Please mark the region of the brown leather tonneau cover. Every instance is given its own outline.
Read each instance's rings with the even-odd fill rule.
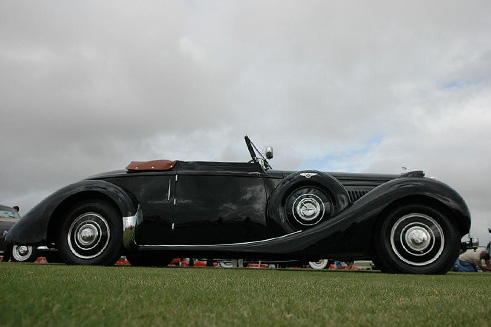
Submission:
[[[132,161],[126,168],[127,170],[132,171],[161,171],[170,170],[176,165],[177,161],[163,160],[155,160],[151,161],[142,162],[136,161]]]

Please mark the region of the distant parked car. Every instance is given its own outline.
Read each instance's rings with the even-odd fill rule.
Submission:
[[[324,258],[336,258],[343,261],[373,260],[380,270],[392,273],[445,274],[453,265],[461,249],[460,239],[469,232],[471,221],[470,212],[462,197],[453,189],[440,181],[426,177],[422,171],[407,172],[403,174],[367,174],[324,172],[314,170],[294,171],[273,170],[268,161],[274,152],[269,146],[263,156],[246,135],[245,140],[251,159],[247,162],[208,162],[163,160],[130,163],[126,169],[93,176],[63,188],[49,196],[30,211],[7,233],[7,241],[11,243],[57,248],[64,262],[71,264],[98,265],[113,265],[123,253],[132,265],[153,265],[166,266],[173,257],[193,257],[315,261]]]
[[[0,205],[0,231],[1,235],[0,240],[0,252],[6,260],[10,257],[12,261],[27,262],[31,262],[37,259],[36,249],[30,246],[15,245],[11,247],[8,247],[5,240],[5,236],[12,226],[14,226],[21,218],[17,210],[11,207]]]
[[[0,253],[4,256],[10,256],[10,249],[7,249],[7,245],[5,240],[5,236],[10,229],[20,218],[20,217],[16,210],[10,207],[0,205],[0,231],[1,235],[0,240]]]
[[[17,262],[34,262],[38,257],[43,256],[51,263],[62,262],[56,250],[57,249],[50,249],[45,246],[15,245],[11,246],[7,246],[5,239],[7,233],[17,222],[21,220],[21,217],[16,209],[11,207],[0,205],[0,253],[3,257],[3,261],[7,261],[9,260]]]

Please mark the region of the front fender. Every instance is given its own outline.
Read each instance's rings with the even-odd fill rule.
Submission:
[[[333,219],[336,224],[339,238],[332,237],[327,247],[333,248],[338,253],[344,250],[348,252],[366,252],[373,244],[373,233],[375,229],[391,211],[400,206],[412,203],[426,204],[438,210],[442,210],[458,229],[461,237],[469,232],[471,221],[471,216],[468,208],[464,200],[454,189],[439,181],[430,178],[400,177],[380,185],[359,199],[339,215]]]
[[[49,232],[50,223],[55,217],[57,211],[76,197],[82,197],[101,196],[109,199],[118,207],[122,217],[135,215],[137,210],[137,206],[134,200],[120,187],[108,182],[100,180],[85,180],[67,186],[57,191],[49,196],[38,204],[25,215],[23,216],[21,220],[12,227],[6,237],[7,243],[11,244],[34,245],[47,245]]]
[[[455,222],[462,236],[468,233],[471,225],[471,215],[466,203],[459,193],[446,184],[437,180],[429,178],[424,178],[402,177],[383,184],[366,194],[367,198],[361,197],[359,205],[369,201],[373,203],[381,203],[385,201],[385,207],[390,209],[391,204],[396,204],[402,201],[410,201],[414,198],[414,201],[429,199],[438,204],[440,208],[444,208],[449,215],[449,218]]]

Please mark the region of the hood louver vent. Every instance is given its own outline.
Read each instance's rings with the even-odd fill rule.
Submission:
[[[363,196],[367,193],[368,193],[368,191],[354,190],[352,191],[348,191],[349,196],[351,201],[354,202],[361,198]]]
[[[373,189],[374,188],[361,187],[363,188],[347,188],[347,189],[351,202],[355,202],[358,200]]]

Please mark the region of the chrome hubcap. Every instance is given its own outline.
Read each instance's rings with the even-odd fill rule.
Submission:
[[[444,248],[444,233],[439,223],[429,216],[417,213],[413,213],[404,216],[397,220],[391,230],[390,240],[392,249],[397,256],[404,262],[411,265],[418,266],[428,265],[438,259],[442,253]]]
[[[405,241],[412,250],[419,251],[423,250],[430,244],[431,240],[431,236],[426,229],[419,227],[411,227],[407,232],[405,237],[406,239]]]
[[[297,230],[300,229],[305,229],[316,225],[330,217],[332,209],[332,201],[327,193],[328,192],[314,186],[305,185],[307,186],[302,186],[291,192],[285,200],[284,205],[286,217],[293,228]]]
[[[77,231],[77,239],[78,243],[84,246],[89,246],[97,242],[99,234],[97,227],[91,224],[87,224],[83,226]]]
[[[110,231],[108,223],[104,217],[97,213],[88,212],[90,213],[85,213],[77,217],[70,226],[67,239],[70,250],[76,256],[83,259],[91,259],[96,257],[102,253],[106,248],[110,239]]]
[[[304,194],[297,198],[294,203],[292,209],[294,218],[302,225],[311,225],[320,220],[324,214],[324,204],[322,200],[318,196],[314,194]]]
[[[17,252],[22,256],[28,255],[29,251],[27,246],[19,246]]]
[[[313,199],[309,198],[305,198],[301,200],[300,200],[296,208],[297,212],[302,219],[308,221],[315,219],[319,214],[320,212],[320,204]]]

